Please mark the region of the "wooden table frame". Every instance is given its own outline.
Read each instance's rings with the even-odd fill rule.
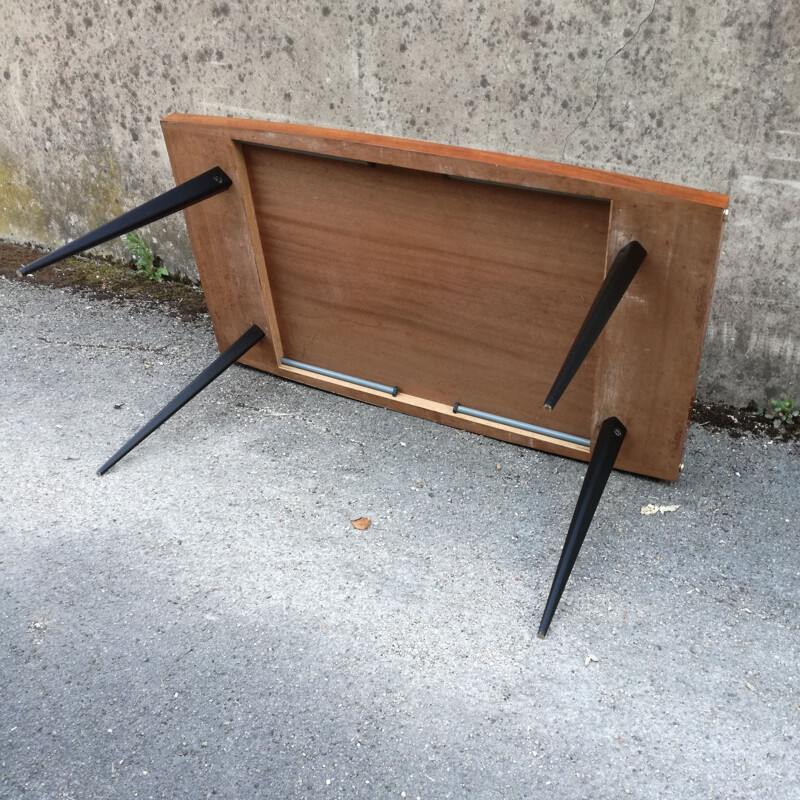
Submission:
[[[267,337],[242,359],[247,365],[330,391],[492,437],[584,460],[589,459],[591,447],[452,412],[454,402],[594,441],[603,420],[615,414],[629,430],[615,467],[670,481],[678,477],[704,337],[728,197],[600,171],[524,158],[366,134],[267,122],[173,114],[161,121],[176,181],[182,182],[213,166],[222,167],[235,187],[185,211],[189,233],[220,349],[228,347],[251,323],[261,326]],[[335,280],[349,236],[370,224],[365,238],[387,235],[395,241],[361,248],[366,257],[384,259],[386,266],[371,283],[390,277],[415,246],[421,259],[430,263],[432,251],[458,229],[459,219],[446,232],[426,223],[438,202],[453,201],[471,226],[480,225],[480,200],[489,217],[508,212],[512,235],[497,258],[475,265],[470,249],[481,250],[477,238],[455,252],[445,244],[438,255],[461,262],[447,267],[449,280],[463,266],[479,292],[481,269],[489,286],[495,274],[511,275],[526,259],[536,267],[546,248],[546,307],[557,305],[562,324],[551,314],[545,333],[543,365],[519,360],[512,341],[502,353],[503,330],[493,330],[495,339],[481,366],[494,355],[505,357],[517,373],[516,396],[499,395],[499,408],[481,407],[482,391],[475,401],[432,388],[430,378],[407,390],[414,379],[402,353],[392,353],[397,365],[370,356],[336,351],[335,346],[316,348],[335,362],[315,365],[397,386],[394,369],[402,373],[396,396],[280,363],[284,357],[314,365],[314,360],[285,349],[285,340],[313,352],[282,306],[313,316],[324,297],[304,304],[297,287],[290,286],[292,258],[303,261],[301,279],[312,291],[325,274],[333,253]],[[631,240],[639,240],[649,255],[557,410],[549,414],[541,408],[547,389],[617,251]],[[392,212],[403,200],[422,203],[435,190],[434,200],[415,217],[420,229],[398,242],[398,233],[373,206],[381,192],[368,192],[370,179],[392,196]],[[320,214],[331,213],[338,181],[345,183],[346,206],[326,230]],[[331,303],[348,325],[362,300],[375,301],[368,293],[348,304]],[[525,221],[544,214],[551,218],[527,236]],[[572,237],[549,235],[550,223],[560,221]],[[454,301],[472,324],[471,311],[456,288]],[[366,220],[351,223],[361,192]],[[517,319],[527,351],[535,350]],[[315,193],[322,195],[323,213],[314,204]],[[397,307],[413,298],[413,285]],[[413,207],[403,221],[415,220]],[[446,210],[435,220],[448,222]],[[351,289],[354,274],[344,274]]]

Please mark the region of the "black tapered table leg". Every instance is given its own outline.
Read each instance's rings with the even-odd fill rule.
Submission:
[[[210,170],[187,181],[54,251],[21,268],[16,272],[21,276],[27,275],[122,235],[161,219],[228,189],[232,184],[230,177],[219,167],[215,167]]]
[[[646,251],[638,241],[631,241],[618,252],[603,282],[544,403],[545,409],[553,409],[580,367],[631,283],[647,254]]]
[[[121,459],[214,380],[265,336],[264,330],[254,324],[246,333],[239,338],[186,387],[152,419],[144,426],[98,469],[98,474],[102,475]]]
[[[586,535],[626,434],[626,427],[615,417],[609,417],[602,423],[579,496],[538,631],[538,638],[544,638],[554,615]]]

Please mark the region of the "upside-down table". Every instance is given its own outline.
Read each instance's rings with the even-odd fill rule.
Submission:
[[[706,326],[728,197],[601,171],[500,154],[359,133],[257,121],[172,114],[161,122],[178,187],[22,269],[24,275],[183,208],[221,356],[99,469],[102,474],[234,361],[312,386],[502,440],[590,462],[539,633],[546,632],[612,467],[666,480],[678,478]]]

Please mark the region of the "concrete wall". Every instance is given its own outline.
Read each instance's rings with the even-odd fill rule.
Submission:
[[[30,0],[4,3],[0,40],[0,235],[56,245],[171,186],[171,175],[157,120],[172,111],[285,120],[438,141],[608,169],[730,194],[732,200],[700,382],[700,396],[739,403],[787,392],[800,397],[800,226],[796,209],[800,200],[800,22],[795,4],[779,0],[675,0],[563,0],[388,2],[384,0],[292,0],[288,2],[113,0],[78,1]],[[192,257],[181,219],[152,226],[158,250],[170,267],[192,274]]]

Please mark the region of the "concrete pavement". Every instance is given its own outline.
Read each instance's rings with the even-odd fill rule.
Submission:
[[[683,476],[675,486],[619,473],[613,475],[546,641],[534,636],[585,466],[350,401],[243,368],[232,369],[101,479],[96,467],[217,354],[209,322],[184,324],[155,308],[103,301],[2,279],[0,283],[0,576],[0,798],[77,798],[796,798],[800,782],[798,727],[800,720],[800,491],[798,446],[690,429]],[[675,512],[644,516],[640,508],[649,503],[680,506]],[[365,515],[373,523],[357,532],[348,521]]]

